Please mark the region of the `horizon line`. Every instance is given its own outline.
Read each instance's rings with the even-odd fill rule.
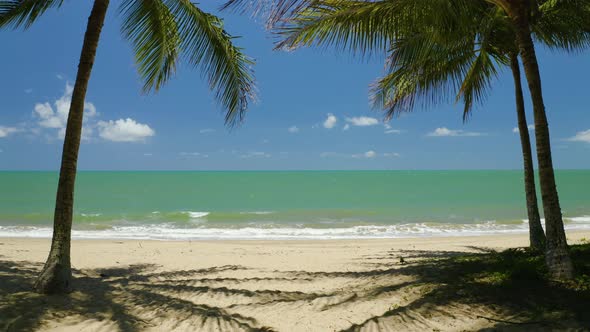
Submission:
[[[390,171],[524,171],[520,168],[472,168],[468,169],[452,168],[444,168],[436,169],[431,169],[206,169],[202,170],[167,169],[87,169],[77,170],[78,174],[80,172],[369,172],[373,171],[377,172]],[[59,169],[0,169],[0,172],[59,172]],[[555,168],[556,171],[590,171],[590,168]],[[539,171],[536,167],[534,170]]]

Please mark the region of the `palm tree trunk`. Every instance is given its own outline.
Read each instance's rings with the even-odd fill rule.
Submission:
[[[533,104],[537,155],[542,199],[545,218],[547,240],[546,253],[546,262],[549,270],[554,277],[562,279],[568,279],[573,277],[573,266],[569,255],[555,179],[551,153],[549,129],[543,99],[540,74],[529,24],[530,0],[512,0],[510,10],[510,15],[515,26],[517,41],[527,80]]]
[[[51,249],[48,258],[42,271],[35,284],[35,288],[41,293],[61,293],[68,292],[71,288],[71,269],[70,256],[71,234],[74,200],[74,191],[77,168],[78,153],[81,139],[85,98],[88,84],[94,62],[100,35],[110,0],[95,0],[89,17],[80,58],[77,75],[71,102],[64,141],[54,217],[54,228]]]
[[[523,156],[525,192],[529,225],[530,247],[535,250],[543,252],[545,248],[546,237],[541,224],[538,206],[534,173],[532,152],[525,110],[524,99],[523,95],[521,77],[517,52],[511,56],[511,68],[515,86],[516,108],[521,145]]]

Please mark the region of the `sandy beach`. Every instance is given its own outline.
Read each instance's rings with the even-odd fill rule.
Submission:
[[[47,331],[340,331],[470,331],[498,327],[502,322],[516,319],[515,313],[500,305],[467,302],[457,298],[426,297],[449,286],[449,273],[435,270],[444,265],[438,261],[469,252],[482,253],[527,245],[527,234],[468,237],[442,237],[375,240],[271,241],[148,241],[74,240],[72,247],[72,263],[75,270],[75,291],[65,298],[57,296],[45,297],[30,292],[31,284],[46,258],[50,243],[49,239],[0,239],[0,328],[6,331],[42,330]],[[568,233],[570,245],[590,238],[590,231]]]

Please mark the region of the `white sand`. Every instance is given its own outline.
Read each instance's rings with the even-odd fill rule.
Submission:
[[[0,239],[0,311],[0,329],[8,330],[79,331],[247,331],[264,327],[278,331],[338,331],[348,329],[374,331],[451,331],[474,330],[492,326],[493,322],[477,316],[499,316],[493,308],[447,303],[443,305],[419,302],[423,295],[432,290],[427,283],[421,282],[408,268],[420,257],[438,254],[451,255],[455,252],[501,249],[527,245],[527,234],[471,237],[446,237],[376,240],[298,241],[195,241],[191,242],[82,240],[74,241],[72,248],[72,263],[76,271],[75,291],[67,297],[36,295],[28,291],[48,252],[50,241],[46,239]],[[574,243],[590,236],[590,232],[569,232],[567,241]],[[400,257],[404,258],[406,264],[400,264]]]

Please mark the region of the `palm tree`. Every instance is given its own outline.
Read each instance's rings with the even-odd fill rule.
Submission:
[[[469,38],[462,39],[453,47],[435,42],[435,37],[427,32],[417,33],[396,42],[389,56],[387,75],[379,80],[372,88],[374,106],[385,110],[389,119],[399,113],[410,111],[414,108],[415,101],[425,96],[429,100],[439,101],[446,94],[452,91],[458,101],[462,98],[464,105],[463,117],[465,121],[470,115],[474,104],[483,99],[491,85],[491,80],[497,75],[497,65],[509,65],[512,72],[515,88],[516,110],[523,157],[525,194],[529,228],[530,248],[541,252],[545,250],[546,237],[541,224],[537,200],[532,154],[527,124],[518,57],[513,34],[505,20],[498,19],[498,15],[489,15],[477,28]]]
[[[440,100],[448,92],[447,85],[455,89],[454,94],[464,101],[464,120],[470,115],[475,99],[481,99],[490,85],[490,81],[497,72],[494,63],[502,65],[510,63],[514,77],[518,124],[523,152],[525,192],[529,225],[530,246],[536,250],[543,251],[545,247],[545,235],[542,228],[538,209],[531,149],[520,78],[520,71],[514,42],[510,43],[514,38],[505,20],[499,20],[497,15],[488,15],[488,20],[481,22],[469,36],[461,37],[453,48],[434,42],[435,36],[427,31],[420,33],[415,32],[406,37],[397,40],[390,51],[388,75],[377,82],[373,90],[374,106],[386,110],[388,119],[399,112],[412,110],[415,100],[421,96],[428,96],[428,100]],[[305,41],[298,32],[306,31],[310,32],[315,29],[314,24],[308,21],[305,27],[296,23],[300,28],[289,29],[289,33],[280,46],[289,48],[298,46],[298,42]],[[338,16],[340,11],[346,10],[341,3],[339,11],[328,12],[325,7],[322,19]],[[304,12],[294,20],[300,20]],[[417,60],[417,54],[423,58]]]
[[[119,8],[123,18],[122,33],[133,45],[139,74],[144,81],[144,92],[159,89],[174,73],[180,54],[191,64],[200,68],[208,78],[211,89],[215,90],[215,95],[226,110],[225,120],[228,125],[238,124],[246,113],[248,103],[253,97],[253,76],[250,68],[252,61],[242,53],[241,49],[232,44],[232,38],[223,28],[223,20],[201,10],[189,0],[123,0]],[[62,293],[70,290],[72,280],[70,257],[72,220],[74,203],[74,189],[83,118],[84,100],[108,6],[110,0],[94,0],[85,34],[66,127],[54,217],[54,228],[51,249],[45,265],[35,284],[37,291],[45,293]],[[63,0],[0,0],[0,28],[29,28],[47,9],[61,7]]]
[[[268,8],[269,24],[287,36],[278,46],[324,45],[329,44],[359,52],[387,51],[390,46],[417,31],[429,30],[443,45],[471,35],[473,31],[470,27],[476,26],[490,13],[489,8],[491,4],[508,18],[513,31],[516,47],[522,59],[533,103],[541,191],[547,230],[546,258],[548,267],[554,276],[560,278],[571,278],[574,273],[568,251],[552,165],[548,125],[543,104],[540,75],[534,50],[533,32],[544,41],[548,39],[550,46],[569,48],[571,41],[585,43],[590,29],[590,0],[540,0],[535,2],[530,0],[495,0],[465,1],[433,0],[427,1],[405,0],[358,1],[338,0],[268,0],[266,6],[258,5],[254,7],[244,0],[230,0],[225,6],[256,11]],[[514,68],[514,59],[510,59],[510,65]],[[527,130],[520,129],[521,134]]]
[[[546,224],[547,241],[546,260],[551,273],[557,278],[564,278],[568,279],[573,277],[573,267],[569,253],[563,223],[563,219],[555,179],[551,150],[550,137],[542,90],[541,78],[532,35],[532,27],[538,15],[542,15],[539,5],[555,2],[573,6],[572,14],[581,18],[579,23],[585,25],[590,17],[582,14],[590,8],[589,2],[584,0],[541,1],[521,0],[492,0],[496,5],[503,9],[511,20],[515,29],[517,44],[522,61],[533,105],[538,166],[543,206]],[[572,20],[577,23],[578,18]],[[565,18],[566,22],[571,18]]]
[[[388,75],[379,81],[374,90],[376,105],[386,110],[389,117],[400,111],[407,111],[415,98],[420,96],[420,90],[434,90],[430,94],[440,93],[445,85],[436,85],[446,78],[455,89],[456,99],[464,99],[464,120],[469,116],[474,102],[481,101],[486,95],[486,89],[491,86],[491,78],[496,75],[495,64],[510,66],[514,81],[517,119],[523,156],[525,192],[529,225],[530,246],[534,249],[544,251],[546,238],[541,225],[537,202],[532,155],[524,104],[518,55],[513,26],[500,8],[493,7],[488,9],[490,13],[479,19],[471,36],[465,39],[460,37],[454,48],[440,43],[432,45],[437,36],[432,34],[428,35],[428,30],[419,34],[413,34],[395,43],[391,51],[390,59],[398,59],[394,66],[390,66]],[[582,50],[590,45],[587,22],[582,22],[589,13],[558,2],[545,2],[538,8],[541,14],[532,27],[537,40],[552,49],[570,51]],[[401,101],[408,98],[412,101],[410,105]],[[410,79],[415,80],[414,84],[408,83]],[[464,75],[462,82],[458,79]],[[417,59],[417,55],[424,59]],[[447,44],[451,41],[446,39]]]

